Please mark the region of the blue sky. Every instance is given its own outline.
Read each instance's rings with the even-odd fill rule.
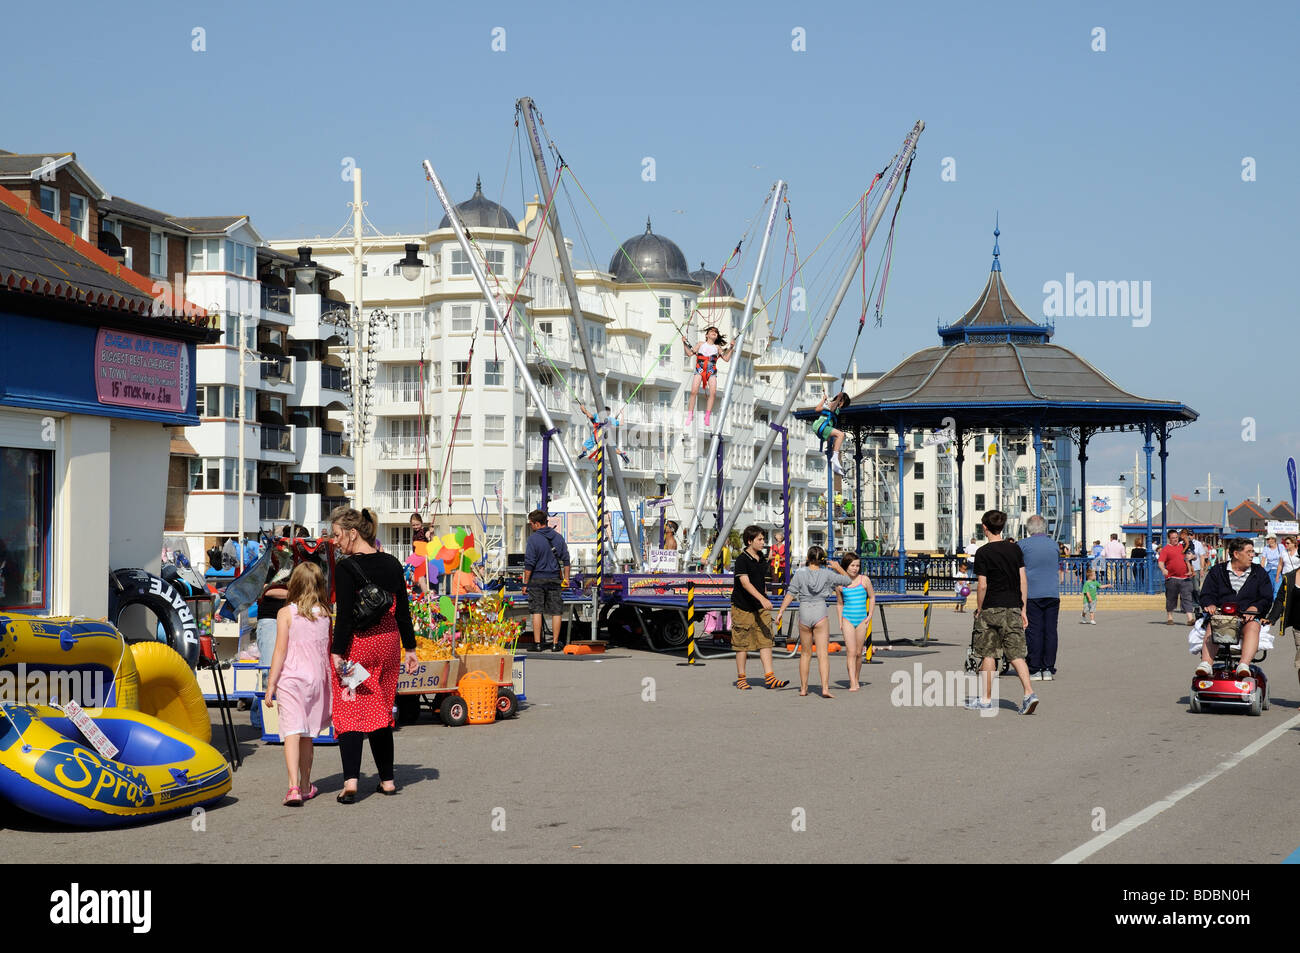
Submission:
[[[60,5],[56,60],[49,43],[9,44],[0,71],[9,100],[0,146],[13,152],[72,150],[109,192],[181,215],[245,213],[268,239],[333,233],[345,220],[352,187],[339,176],[346,156],[364,169],[369,218],[386,233],[423,228],[442,217],[419,163],[430,157],[455,198],[468,197],[476,176],[517,215],[537,185],[512,156],[514,101],[528,94],[614,236],[575,190],[581,224],[602,267],[620,240],[642,231],[646,217],[682,247],[692,267],[725,259],[776,176],[787,178],[796,231],[804,254],[826,234],[919,117],[927,122],[899,223],[884,327],[867,326],[857,353],[862,368],[889,368],[916,349],[937,343],[935,324],[961,316],[980,291],[989,268],[994,214],[1001,213],[1004,278],[1025,311],[1042,316],[1045,281],[1151,281],[1151,323],[1141,328],[1120,317],[1058,318],[1055,342],[1076,350],[1136,394],[1183,400],[1202,416],[1170,442],[1170,490],[1187,495],[1211,473],[1235,500],[1260,488],[1276,501],[1288,494],[1283,463],[1300,449],[1293,356],[1297,309],[1292,278],[1298,245],[1296,5],[1273,1],[1235,10],[1207,3],[783,4],[397,4],[133,3],[111,7],[74,0]],[[1140,437],[1096,439],[1088,468],[1094,482],[1110,482],[1131,460]],[[49,10],[22,4],[6,14],[9,37],[49,35]],[[845,354],[856,328],[860,302],[849,297],[828,342],[828,353]],[[1242,182],[1243,157],[1255,159],[1257,181]],[[955,159],[956,181],[940,181],[944,158]],[[655,158],[656,181],[642,181],[642,159]],[[491,50],[496,27],[505,28],[505,52]],[[206,51],[191,49],[195,27],[205,30]],[[1105,52],[1092,50],[1095,27],[1105,29]],[[1246,417],[1254,417],[1256,440],[1241,440]],[[806,50],[791,49],[794,29],[804,30]]]

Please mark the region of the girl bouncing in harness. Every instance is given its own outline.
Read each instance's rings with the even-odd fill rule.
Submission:
[[[592,427],[592,435],[584,440],[583,447],[583,452],[577,459],[581,460],[590,457],[595,460],[598,455],[597,444],[602,428],[608,426],[617,426],[617,420],[610,417],[609,408],[604,408],[600,415],[594,415],[580,402],[580,410],[588,419]],[[626,466],[630,462],[630,458],[620,447],[617,451]]]
[[[692,347],[683,336],[682,341],[688,356],[694,356],[696,364],[691,386],[691,391],[685,421],[687,427],[691,424],[699,391],[702,387],[707,391],[708,399],[704,417],[705,428],[709,427],[717,387],[716,374],[718,360],[729,361],[735,345],[728,345],[716,326],[710,326],[704,330],[704,341]]]
[[[849,406],[850,400],[846,392],[842,391],[828,402],[824,397],[815,409],[820,415],[813,427],[814,433],[821,441],[832,443],[831,467],[834,474],[843,475],[843,470],[839,457],[839,453],[846,434],[836,428],[839,412]]]

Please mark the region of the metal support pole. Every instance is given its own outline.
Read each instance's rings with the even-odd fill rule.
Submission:
[[[721,526],[724,514],[724,470],[723,466],[724,452],[722,441],[717,439],[716,444],[716,507],[717,525]]]
[[[898,590],[901,594],[906,591],[905,568],[905,554],[906,550],[905,533],[905,513],[904,498],[905,478],[904,474],[905,432],[903,423],[900,421],[897,426],[897,442],[898,490],[899,543],[898,554],[898,569],[899,573]]]
[[[1148,554],[1143,570],[1147,594],[1155,594],[1153,569],[1155,564],[1152,558],[1152,507],[1151,502],[1152,480],[1152,455],[1153,451],[1152,438],[1152,425],[1149,421],[1144,428],[1144,448],[1146,459],[1146,534],[1143,548]]]
[[[238,346],[237,356],[239,365],[237,404],[238,410],[238,434],[237,519],[239,545],[238,556],[238,571],[241,576],[245,568],[244,550],[246,475],[245,445],[246,415],[245,398],[246,394],[245,383],[246,368],[245,351],[245,316],[241,313],[237,313],[236,318],[239,323]]]
[[[540,509],[549,515],[550,486],[549,475],[549,452],[551,438],[556,435],[557,429],[552,427],[543,431],[540,485],[541,495]]]
[[[528,96],[517,101],[517,108],[522,112],[545,200],[549,208],[548,220],[564,285],[569,298],[570,306],[597,415],[606,407],[601,381],[586,333],[580,300],[570,260],[560,227],[558,209],[553,199],[553,191],[534,118],[535,104]],[[639,539],[633,537],[630,531],[632,519],[620,465],[618,459],[611,459],[610,464],[626,525],[629,529],[629,543],[637,563],[641,564],[643,560]]]
[[[354,192],[352,205],[353,217],[354,301],[356,309],[356,318],[352,329],[355,336],[353,343],[354,374],[352,382],[354,431],[353,435],[354,477],[353,507],[359,511],[363,508],[366,485],[366,447],[368,402],[364,400],[367,390],[364,346],[367,330],[364,314],[362,267],[364,256],[362,241],[363,220],[362,177],[360,168],[352,168]]]
[[[964,442],[964,430],[958,425],[954,431],[956,470],[956,524],[957,530],[954,556],[964,552],[964,481],[963,472],[965,459]]]
[[[854,528],[854,541],[850,552],[861,552],[862,523],[861,519],[862,505],[862,436],[860,428],[855,428],[854,438],[855,442],[854,458],[855,462]]]
[[[1089,434],[1087,428],[1081,428],[1078,455],[1080,467],[1080,541],[1084,557],[1088,558],[1090,551],[1087,543],[1086,522],[1087,498],[1086,468],[1087,456],[1086,450]],[[1085,580],[1087,563],[1085,564]]]
[[[784,180],[778,180],[773,188],[772,200],[755,267],[754,276],[748,291],[739,329],[732,343],[734,360],[727,376],[721,405],[711,438],[709,451],[704,457],[704,471],[700,480],[700,488],[690,526],[685,536],[689,549],[695,538],[695,534],[701,522],[705,497],[704,483],[708,480],[708,469],[721,438],[722,431],[731,403],[734,384],[739,375],[736,364],[742,359],[745,338],[757,298],[758,287],[779,207],[784,197],[786,186]],[[747,499],[750,491],[746,490],[737,500],[737,512],[743,508],[743,501]]]
[[[788,439],[788,429],[778,424],[769,424],[770,428],[780,434],[782,459],[782,489],[784,544],[786,548],[785,557],[782,562],[783,568],[782,592],[788,588],[791,571],[791,559],[794,549],[791,537],[790,495]]]
[[[865,252],[905,169],[915,150],[917,141],[924,128],[924,122],[918,121],[903,142],[893,169],[888,177],[885,189],[864,233],[863,241],[855,244],[856,248],[840,286],[806,355],[805,361],[790,384],[784,404],[777,414],[775,423],[783,423],[788,418],[796,401],[800,398],[804,382],[833,323],[839,308],[853,283]],[[738,499],[748,499],[757,481],[762,461],[766,460],[772,449],[777,436],[775,432],[769,434],[757,453],[756,464],[750,471],[738,493]],[[729,532],[732,528],[738,511],[734,510],[720,531]]]
[[[659,533],[658,548],[662,549],[665,543],[666,521],[666,514],[667,506],[662,504],[659,507]],[[666,482],[659,482],[659,494],[662,501],[666,496],[666,490],[667,486]]]
[[[602,592],[605,562],[604,556],[606,503],[605,496],[605,464],[609,449],[605,437],[607,428],[601,427],[596,432],[596,473],[597,533],[596,558],[597,558],[596,584],[593,594],[593,613],[591,625],[591,640],[596,641],[598,632],[600,597]]]
[[[1166,421],[1160,425],[1158,436],[1160,449],[1159,453],[1161,468],[1161,474],[1160,479],[1162,495],[1162,510],[1161,517],[1162,539],[1161,546],[1168,545],[1168,529],[1167,514],[1168,504],[1167,459],[1168,455],[1167,448],[1168,426]]]
[[[1035,467],[1035,504],[1034,513],[1038,515],[1042,514],[1042,489],[1041,468],[1042,450],[1043,446],[1041,425],[1037,424],[1033,427],[1033,440]]]
[[[835,537],[835,510],[834,475],[831,464],[834,454],[832,448],[834,444],[828,441],[826,452],[827,491],[826,495],[827,515],[827,550],[830,555],[834,555]]]
[[[548,431],[554,432],[557,428],[528,370],[526,361],[519,351],[513,328],[508,327],[481,265],[470,244],[460,217],[430,162],[426,159],[422,165],[444,208],[473,275],[483,294],[488,308],[497,322],[497,327],[507,329],[501,337]],[[556,447],[587,515],[594,521],[596,517],[596,507],[579,475],[575,464],[563,440],[556,440]]]

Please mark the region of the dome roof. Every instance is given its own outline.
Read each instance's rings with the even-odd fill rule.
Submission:
[[[703,290],[703,297],[734,297],[734,291],[728,282],[716,273],[705,268],[705,263],[701,262],[700,269],[690,273],[690,278],[701,286]]]
[[[476,191],[470,199],[457,205],[456,210],[465,228],[496,228],[518,230],[517,221],[504,207],[486,198],[482,193],[481,176],[476,183]],[[439,225],[439,229],[451,227],[450,217],[445,214]]]
[[[626,240],[612,258],[608,269],[616,282],[627,284],[641,283],[642,279],[650,283],[666,283],[697,284],[689,272],[684,255],[678,246],[670,240],[652,232],[649,217],[645,233]]]

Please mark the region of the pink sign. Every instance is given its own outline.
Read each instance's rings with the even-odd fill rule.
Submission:
[[[182,342],[102,328],[97,336],[94,368],[97,396],[101,403],[148,409],[168,410],[179,413],[185,413],[190,380],[188,350]]]

